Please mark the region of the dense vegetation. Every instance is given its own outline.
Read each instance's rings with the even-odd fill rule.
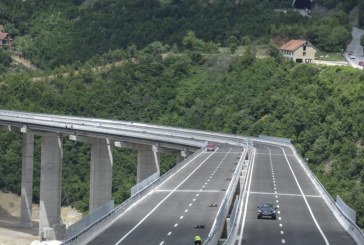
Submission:
[[[181,46],[182,37],[190,30],[194,31],[198,37],[205,41],[219,43],[224,46],[231,45],[244,45],[253,40],[263,43],[268,43],[271,37],[284,39],[305,37],[322,51],[343,51],[350,38],[351,25],[348,16],[340,8],[324,16],[313,14],[313,18],[305,18],[290,9],[287,13],[273,11],[277,7],[289,7],[289,1],[278,0],[274,1],[249,0],[239,1],[238,5],[234,1],[216,0],[210,5],[207,0],[174,0],[169,1],[149,0],[111,0],[95,1],[94,5],[87,2],[70,0],[64,1],[53,0],[43,1],[12,1],[8,0],[2,2],[0,6],[0,23],[4,24],[6,30],[15,37],[14,47],[31,59],[34,64],[43,69],[54,68],[61,65],[85,61],[97,54],[102,54],[110,50],[132,46],[143,47],[154,41],[160,41],[167,44]]]
[[[142,50],[115,51],[94,60],[84,66],[83,72],[66,77],[60,76],[47,82],[31,82],[32,73],[4,76],[0,92],[0,108],[126,120],[131,120],[225,132],[246,135],[264,134],[291,138],[299,151],[308,158],[310,165],[333,195],[340,194],[358,213],[358,224],[364,226],[364,197],[362,180],[364,173],[363,109],[364,77],[363,72],[343,67],[317,67],[303,64],[299,65],[283,62],[278,53],[274,58],[260,59],[254,58],[254,47],[247,49],[243,56],[216,53],[208,54],[198,51],[211,45],[190,36],[185,38],[186,50],[182,53],[176,53],[168,46],[164,46],[160,43],[153,43]],[[65,141],[65,173],[63,183],[63,204],[72,204],[81,209],[87,209],[89,158],[88,146]],[[20,187],[21,141],[12,135],[1,133],[0,187],[19,193]],[[132,152],[115,149],[114,182],[114,196],[118,202],[127,197],[130,186],[135,182],[135,156]],[[134,62],[126,61],[120,66],[116,66],[104,73],[93,73],[88,67],[121,58],[134,60]],[[35,179],[39,178],[39,156],[36,160],[36,170]],[[39,186],[36,180],[34,196],[38,196]],[[170,165],[174,160],[170,157],[163,162]]]
[[[353,1],[322,0],[317,2],[336,9],[324,16],[302,17],[292,10],[287,13],[272,11],[276,7],[288,8],[291,1],[253,1],[215,1],[211,4],[201,0],[142,1],[138,0],[107,0],[90,2],[81,0],[15,1],[5,0],[0,3],[1,22],[16,39],[14,46],[43,70],[31,72],[5,73],[10,65],[10,50],[0,50],[0,108],[5,109],[138,121],[248,135],[264,134],[290,138],[333,196],[338,194],[358,212],[358,224],[364,228],[364,186],[362,182],[364,174],[364,130],[363,126],[364,104],[364,75],[362,71],[344,67],[319,67],[303,64],[285,63],[277,50],[272,45],[268,53],[273,57],[256,60],[254,43],[267,43],[271,37],[279,39],[305,37],[322,51],[341,51],[350,39],[351,21],[346,13],[352,7]],[[89,145],[72,142],[64,139],[64,167],[62,201],[64,205],[70,204],[84,211],[88,209],[89,157]],[[20,193],[21,159],[21,134],[11,133],[0,133],[0,189]],[[114,149],[114,159],[113,196],[118,203],[128,197],[130,188],[135,182],[136,168],[136,154],[130,150]],[[39,201],[40,139],[36,139],[34,186],[34,200]],[[166,171],[175,161],[173,156],[163,156],[162,170]],[[244,55],[234,54],[239,45],[246,46]],[[103,67],[96,73],[93,67],[112,63],[110,67]],[[229,47],[226,52],[219,52],[221,46]],[[50,74],[59,76],[46,77]]]

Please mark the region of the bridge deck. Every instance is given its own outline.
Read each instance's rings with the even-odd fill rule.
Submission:
[[[235,164],[242,153],[242,149],[237,147],[232,147],[220,145],[216,152],[204,152],[175,175],[156,188],[151,194],[139,202],[135,207],[119,217],[117,221],[92,240],[89,244],[192,244],[195,235],[199,235],[203,238],[207,236],[212,226],[220,204],[225,194],[221,189],[227,189],[230,182],[228,179],[232,177],[233,171],[237,165]],[[205,229],[195,229],[194,226],[199,224],[204,225]],[[208,207],[215,202],[218,206],[216,207]]]
[[[349,234],[340,225],[306,174],[289,147],[280,147],[276,145],[262,144],[255,144],[256,153],[254,162],[246,215],[246,219],[243,225],[243,237],[241,244],[323,244],[356,244]],[[277,220],[257,219],[257,204],[262,201],[267,201],[279,206],[278,211]]]

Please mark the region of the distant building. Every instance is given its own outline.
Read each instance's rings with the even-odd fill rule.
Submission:
[[[280,49],[286,59],[291,60],[298,63],[312,63],[315,59],[315,55],[317,51],[317,50],[310,42],[303,40],[292,40],[280,47]]]
[[[4,32],[0,32],[0,46],[2,46],[11,47],[11,43],[13,39],[9,36],[9,34]]]

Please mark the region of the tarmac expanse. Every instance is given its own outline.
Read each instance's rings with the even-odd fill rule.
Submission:
[[[251,180],[248,197],[248,204],[243,223],[243,238],[240,244],[268,244],[272,245],[279,244],[313,244],[317,245],[321,244],[342,245],[356,244],[352,238],[341,226],[331,212],[320,195],[289,147],[281,147],[277,145],[259,143],[255,143],[256,152],[252,170]],[[272,202],[277,208],[277,219],[257,219],[257,205],[261,202]]]

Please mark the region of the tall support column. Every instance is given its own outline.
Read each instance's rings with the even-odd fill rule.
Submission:
[[[41,169],[40,192],[40,214],[39,231],[41,237],[47,240],[51,240],[55,239],[60,240],[64,238],[65,227],[61,222],[60,212],[61,210],[61,190],[62,168],[62,140],[61,136],[52,134],[42,136],[41,155]]]
[[[31,133],[24,133],[23,136],[22,160],[22,170],[21,193],[21,213],[20,226],[26,228],[32,228],[32,198],[33,190],[32,192],[33,184],[33,164],[34,142],[34,135]]]
[[[90,191],[90,205],[89,209],[91,213],[108,202],[112,199],[112,168],[113,162],[112,151],[112,147],[108,139],[93,139],[91,142],[91,156]]]
[[[138,149],[137,158],[137,183],[139,183],[151,175],[160,170],[159,168],[160,160],[160,155],[158,151],[156,146],[151,146],[149,147],[141,145],[142,146]]]

